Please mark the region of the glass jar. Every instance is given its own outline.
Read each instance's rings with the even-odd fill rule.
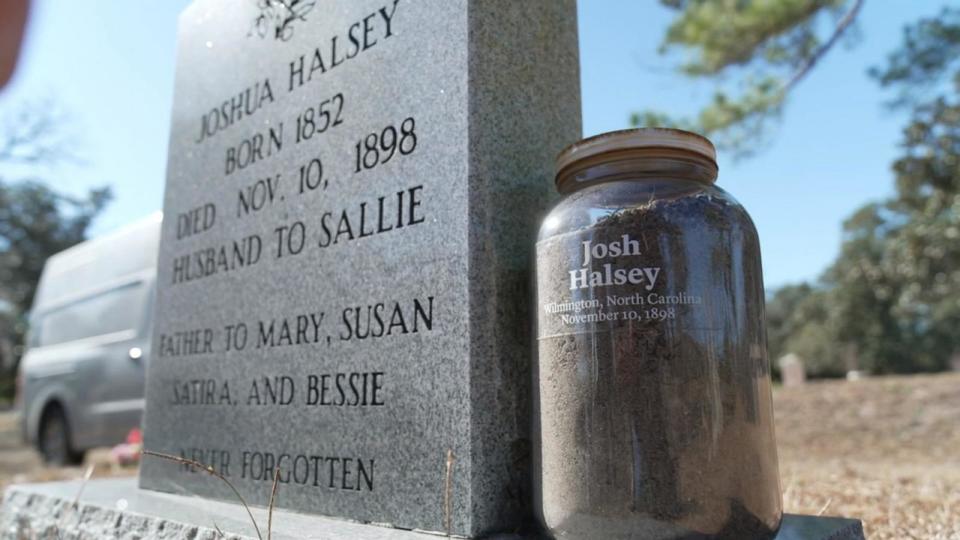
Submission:
[[[536,502],[543,525],[558,539],[772,538],[778,530],[782,512],[764,318],[764,297],[758,236],[749,215],[733,197],[714,185],[718,172],[715,149],[707,139],[691,133],[666,129],[637,129],[611,133],[581,141],[562,152],[558,159],[557,189],[565,196],[543,221],[537,244],[538,361],[534,371],[536,440],[535,459]]]

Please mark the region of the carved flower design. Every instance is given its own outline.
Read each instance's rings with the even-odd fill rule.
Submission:
[[[259,13],[254,22],[250,35],[256,35],[262,38],[272,35],[276,40],[287,41],[293,36],[293,23],[306,20],[306,16],[315,6],[317,0],[256,0],[256,5]]]

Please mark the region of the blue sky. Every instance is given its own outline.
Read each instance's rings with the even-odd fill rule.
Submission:
[[[881,64],[888,53],[899,45],[904,23],[937,13],[945,0],[867,1],[861,16],[856,46],[834,50],[794,92],[771,143],[757,157],[735,163],[721,155],[720,185],[735,195],[750,211],[760,232],[768,288],[817,277],[835,256],[841,242],[841,221],[863,203],[889,195],[892,187],[891,161],[895,156],[905,113],[888,111],[882,104],[887,97],[866,74],[866,67]],[[79,135],[85,166],[63,166],[48,172],[59,190],[77,193],[105,184],[113,186],[115,200],[95,225],[94,233],[104,232],[161,208],[173,82],[177,14],[189,0],[134,2],[122,0],[35,0],[21,64],[12,84],[0,96],[0,114],[29,99],[53,99],[70,113],[70,128]],[[661,57],[656,50],[672,14],[653,0],[579,0],[584,126],[585,136],[628,126],[629,112],[647,108],[690,115],[712,92],[709,85],[694,84],[671,71],[677,56]]]

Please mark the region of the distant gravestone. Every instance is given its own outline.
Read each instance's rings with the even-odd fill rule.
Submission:
[[[858,370],[851,370],[846,373],[846,380],[852,382],[856,382],[861,380],[865,378],[865,372]]]
[[[778,362],[780,369],[782,383],[784,387],[795,387],[804,385],[806,381],[806,376],[804,362],[799,356],[793,353],[790,353],[780,358]]]
[[[358,521],[469,535],[514,527],[527,504],[529,386],[528,265],[537,219],[551,200],[553,157],[581,134],[575,0],[496,2],[473,0],[198,0],[182,14],[145,425],[145,448],[200,461],[226,476],[253,504],[267,505],[275,468],[280,468],[279,507]],[[148,457],[139,476],[142,488],[233,500],[231,489],[199,470]]]

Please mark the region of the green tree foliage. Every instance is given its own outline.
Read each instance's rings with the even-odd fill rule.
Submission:
[[[18,313],[25,313],[30,309],[42,269],[47,258],[84,240],[90,224],[110,199],[110,190],[106,188],[91,191],[86,199],[77,199],[55,192],[45,185],[36,181],[24,181],[12,184],[0,184],[0,297],[14,306]]]
[[[904,43],[900,49],[889,56],[887,66],[883,68],[871,68],[870,73],[882,86],[898,88],[900,96],[893,102],[893,106],[915,105],[924,101],[928,91],[935,90],[937,85],[951,79],[956,91],[960,86],[960,72],[957,67],[960,62],[960,9],[947,7],[943,9],[938,17],[922,20],[904,29]]]
[[[788,353],[796,353],[802,358],[808,373],[823,377],[835,377],[844,375],[850,362],[851,349],[838,346],[836,327],[832,326],[831,301],[827,290],[807,284],[801,284],[783,287],[775,292],[774,296],[767,302],[768,334],[768,346],[771,357],[777,359]]]
[[[766,307],[766,315],[768,323],[768,348],[772,355],[778,358],[791,351],[792,347],[788,346],[788,342],[792,335],[796,334],[803,320],[797,316],[799,306],[815,291],[810,284],[803,283],[798,285],[790,285],[782,287],[775,292],[772,297],[768,299]]]
[[[869,71],[878,83],[892,92],[891,106],[910,110],[910,119],[902,132],[902,155],[891,164],[896,180],[894,196],[862,207],[845,221],[842,251],[817,283],[783,287],[768,300],[769,348],[774,359],[791,351],[802,356],[813,375],[838,376],[851,369],[890,373],[942,370],[960,353],[960,8],[946,7],[937,16],[917,21],[905,27],[902,47],[892,53],[884,66]],[[863,1],[847,0],[661,0],[679,13],[664,38],[664,49],[681,48],[691,54],[680,70],[693,77],[714,79],[738,69],[748,74],[739,81],[745,90],[735,99],[721,92],[693,121],[675,121],[653,112],[636,115],[633,121],[677,124],[712,135],[733,151],[763,136],[763,127],[778,115],[790,91],[853,23]],[[833,19],[832,29],[821,36],[826,20]]]
[[[947,8],[934,18],[921,20],[905,29],[904,45],[890,56],[886,67],[870,71],[881,84],[898,92],[893,105],[911,107],[911,119],[903,131],[902,156],[891,165],[896,178],[895,195],[888,200],[862,207],[845,224],[846,236],[841,254],[823,278],[835,311],[831,324],[838,330],[837,341],[856,347],[860,367],[881,373],[942,370],[960,350],[960,151],[960,29],[960,9]]]
[[[679,70],[687,76],[714,81],[718,86],[709,103],[693,118],[675,118],[657,111],[641,111],[630,116],[632,125],[678,127],[702,133],[712,138],[719,147],[741,157],[746,156],[762,141],[771,123],[778,120],[790,92],[843,36],[853,24],[864,0],[661,0],[662,4],[678,13],[674,21],[669,27],[661,46],[661,53],[682,52],[686,58]]]

